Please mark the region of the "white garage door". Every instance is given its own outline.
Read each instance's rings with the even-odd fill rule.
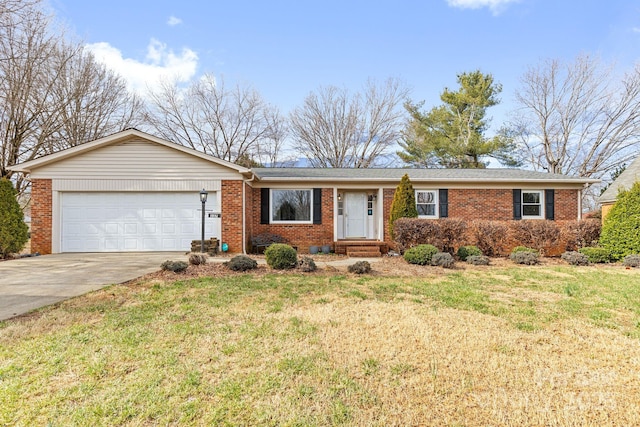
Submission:
[[[201,204],[197,193],[81,193],[70,192],[61,194],[61,252],[171,251],[190,251],[191,240],[201,239]],[[205,222],[205,238],[219,237],[219,219],[206,217]],[[219,211],[215,205],[216,193],[209,192],[206,210]]]

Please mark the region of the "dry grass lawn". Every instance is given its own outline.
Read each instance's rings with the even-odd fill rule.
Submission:
[[[374,275],[354,276],[343,271],[273,274],[263,267],[255,274],[230,274],[221,266],[201,268],[199,272],[213,277],[191,278],[170,273],[157,274],[127,285],[113,286],[24,317],[0,323],[0,425],[200,425],[509,426],[640,426],[640,272],[619,267],[569,267],[565,266],[517,267],[506,265],[446,270],[431,267],[409,268],[410,274],[388,276],[390,271],[404,271],[400,260],[374,264]]]

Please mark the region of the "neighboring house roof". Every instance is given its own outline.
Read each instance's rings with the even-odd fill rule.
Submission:
[[[398,182],[404,174],[409,174],[410,179],[415,182],[432,181],[467,182],[525,182],[548,183],[579,184],[596,183],[600,180],[526,170],[493,168],[494,169],[418,169],[396,168],[364,168],[360,169],[346,168],[255,168],[251,170],[260,181],[375,181],[383,181]]]
[[[181,145],[166,140],[138,130],[131,128],[102,138],[35,159],[19,164],[10,167],[11,170],[21,172],[30,172],[34,169],[65,159],[67,159],[100,148],[125,141],[132,138],[139,138],[156,143],[160,145],[174,149],[231,169],[241,173],[248,173],[248,169],[238,165]]]
[[[620,191],[621,190],[627,190],[632,187],[635,182],[640,180],[640,156],[638,156],[609,186],[599,197],[598,202],[602,204],[606,204],[615,202]]]

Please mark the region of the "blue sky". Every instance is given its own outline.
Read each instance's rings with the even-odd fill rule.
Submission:
[[[49,0],[53,12],[104,61],[128,79],[132,87],[151,85],[162,75],[180,76],[185,83],[208,71],[223,77],[227,83],[243,82],[253,85],[267,101],[277,106],[285,114],[321,85],[332,85],[358,90],[368,78],[383,80],[389,77],[401,78],[412,90],[411,99],[425,102],[425,109],[440,104],[439,95],[444,87],[456,88],[456,73],[478,69],[491,74],[503,85],[502,104],[489,111],[498,126],[513,105],[513,94],[525,69],[547,58],[572,60],[577,54],[588,53],[616,63],[616,71],[622,73],[630,69],[640,57],[640,2],[618,0],[457,0],[335,1],[274,0],[266,2],[237,0],[213,1],[121,0],[100,1],[74,0]]]

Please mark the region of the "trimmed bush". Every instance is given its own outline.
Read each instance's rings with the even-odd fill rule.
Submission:
[[[600,247],[583,247],[585,248],[580,248],[578,252],[583,254],[588,257],[589,262],[594,263],[607,263],[611,261],[612,257],[610,250],[606,248]]]
[[[431,265],[436,266],[440,266],[444,268],[452,268],[455,262],[453,257],[450,253],[446,252],[438,252],[432,256],[431,261]]]
[[[283,269],[291,269],[296,267],[297,263],[297,254],[294,248],[289,245],[280,243],[274,243],[267,248],[264,252],[267,264],[272,268],[280,270]]]
[[[487,256],[501,256],[506,254],[505,249],[508,238],[508,234],[509,228],[505,222],[482,220],[476,220],[471,223],[470,229],[471,241],[475,242],[478,248]]]
[[[395,240],[401,253],[408,248],[423,244],[430,244],[439,247],[442,245],[441,232],[441,220],[410,218],[400,218],[395,223],[394,229],[395,231]]]
[[[170,271],[178,273],[186,270],[189,264],[187,262],[181,261],[175,261],[167,260],[161,264],[161,269],[164,271]]]
[[[605,218],[599,242],[601,246],[607,249],[611,252],[612,259],[617,260],[624,258],[627,255],[640,253],[640,181],[636,181],[630,189],[619,193],[617,200]]]
[[[7,258],[10,254],[18,253],[23,249],[29,237],[28,227],[24,221],[24,215],[17,200],[17,193],[11,181],[3,177],[0,181],[0,258]]]
[[[539,252],[535,249],[530,248],[523,246],[518,246],[512,250],[510,255],[510,259],[517,264],[532,265],[536,265],[539,261]]]
[[[476,246],[472,245],[468,245],[466,246],[462,246],[458,249],[457,254],[458,258],[463,261],[466,261],[469,256],[479,256],[483,255],[482,251]]]
[[[225,263],[226,267],[234,271],[239,271],[243,272],[246,271],[256,269],[258,265],[255,260],[245,255],[237,255],[229,261]]]
[[[555,221],[547,220],[519,220],[508,223],[512,237],[517,244],[535,249],[540,253],[548,253],[553,246],[556,246],[560,236],[560,229]]]
[[[474,265],[489,265],[490,261],[489,257],[482,255],[471,255],[466,258],[466,262],[469,264]]]
[[[579,252],[573,251],[568,251],[561,254],[561,259],[568,263],[572,265],[580,266],[584,266],[589,265],[589,261],[588,257],[584,254]]]
[[[348,267],[348,272],[356,274],[367,274],[371,272],[371,266],[369,262],[367,261],[359,261],[349,266]]]
[[[460,219],[444,218],[438,220],[440,227],[440,239],[441,243],[439,246],[443,252],[447,252],[453,255],[458,247],[464,244],[466,240],[466,235],[468,226],[466,221]]]
[[[429,265],[433,256],[434,255],[439,252],[437,248],[430,244],[421,244],[405,251],[404,256],[405,261],[412,264],[423,265]]]
[[[631,267],[633,268],[640,267],[640,255],[635,254],[626,255],[623,261],[623,265],[626,267]]]
[[[390,236],[394,239],[395,235],[394,225],[396,220],[400,218],[414,218],[418,216],[415,199],[415,193],[409,178],[408,174],[405,173],[395,191],[393,200],[390,209],[389,226],[388,224]]]
[[[189,264],[192,265],[202,265],[206,264],[208,259],[208,255],[205,253],[191,253],[189,256]]]
[[[560,232],[561,240],[565,242],[565,247],[566,251],[575,251],[583,247],[592,246],[598,243],[601,231],[601,220],[587,219],[586,220],[565,222],[560,225]]]
[[[301,271],[306,272],[313,272],[317,270],[317,267],[314,261],[311,257],[310,257],[305,256],[300,259],[298,263],[298,267]]]

